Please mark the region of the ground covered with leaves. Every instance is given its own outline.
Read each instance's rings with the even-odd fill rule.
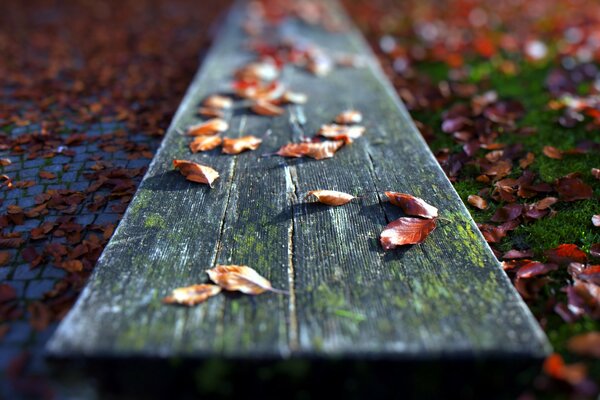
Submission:
[[[367,2],[347,0],[345,4],[378,53],[383,66],[444,169],[517,288],[540,322],[556,351],[545,363],[544,370],[532,383],[526,397],[543,394],[591,397],[597,394],[600,375],[600,286],[598,261],[600,256],[599,202],[600,184],[600,75],[597,63],[600,59],[600,10],[599,5],[581,1],[542,0],[509,2],[449,0],[442,8],[437,1]]]

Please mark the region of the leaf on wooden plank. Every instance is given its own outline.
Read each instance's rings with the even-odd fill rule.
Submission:
[[[190,150],[194,153],[212,150],[222,144],[222,139],[218,136],[197,136],[189,145]]]
[[[558,269],[558,265],[551,263],[542,263],[535,261],[530,261],[521,267],[517,272],[517,277],[519,278],[526,279],[538,276],[547,274],[549,272],[554,271]]]
[[[355,139],[360,137],[365,133],[365,128],[361,126],[349,126],[334,124],[326,124],[321,126],[320,130],[318,131],[317,135],[330,139],[335,140],[342,140],[347,143],[351,143]]]
[[[436,219],[424,219],[418,218],[402,217],[388,224],[380,236],[380,241],[384,250],[390,250],[399,246],[422,243],[435,228],[436,226]]]
[[[204,122],[188,127],[187,131],[187,135],[192,136],[214,135],[215,134],[224,132],[228,129],[229,125],[226,121],[220,118],[214,118]]]
[[[276,154],[285,157],[294,157],[296,158],[306,156],[319,160],[333,157],[336,151],[344,145],[344,141],[338,141],[313,142],[307,143],[292,143],[282,146]]]
[[[163,303],[168,304],[176,304],[188,306],[194,306],[207,300],[207,299],[220,293],[222,289],[220,286],[211,284],[199,284],[186,287],[182,287],[172,290],[171,295],[163,298]]]
[[[334,120],[337,124],[357,124],[362,122],[362,113],[356,110],[346,110],[336,116]]]
[[[572,352],[582,356],[594,357],[595,358],[600,358],[600,332],[589,332],[587,333],[581,334],[571,337],[567,342],[567,348]]]
[[[481,197],[477,195],[469,195],[467,200],[469,204],[481,210],[483,210],[487,209],[488,205],[487,201]]]
[[[0,165],[3,166],[7,166],[12,164],[12,161],[8,158],[0,158]]]
[[[279,103],[284,104],[304,104],[306,103],[308,98],[306,94],[292,91],[286,90],[278,100]]]
[[[217,265],[216,267],[206,271],[212,281],[218,285],[223,289],[229,291],[239,291],[246,294],[257,295],[267,291],[272,291],[273,289],[270,282],[259,274],[253,269],[247,266],[235,265]]]
[[[430,219],[438,217],[438,209],[432,206],[420,198],[408,194],[396,192],[386,191],[385,193],[392,204],[400,207],[407,215],[414,216],[418,216]]]
[[[233,100],[229,97],[215,94],[207,97],[202,103],[204,107],[215,109],[231,109],[233,105]]]
[[[217,118],[223,118],[225,114],[222,110],[214,108],[204,107],[200,107],[198,110],[198,114],[204,116],[204,117]]]
[[[213,182],[219,177],[219,173],[210,167],[206,166],[193,162],[185,160],[179,160],[175,159],[173,162],[174,167],[180,170],[181,174],[185,176],[187,180],[193,181],[194,182],[208,184],[211,188]]]
[[[280,115],[284,113],[284,109],[268,101],[264,100],[257,100],[252,104],[251,109],[254,113],[265,116],[276,116]]]
[[[351,201],[355,196],[342,192],[330,190],[312,190],[314,191],[309,191],[306,197],[308,197],[312,195],[316,197],[319,202],[329,205],[333,206],[337,206],[345,204]]]
[[[228,154],[238,154],[244,151],[249,150],[255,150],[259,147],[263,140],[254,136],[246,136],[238,138],[224,138],[222,152]]]

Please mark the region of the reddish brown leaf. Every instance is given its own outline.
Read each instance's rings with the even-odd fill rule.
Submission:
[[[0,238],[0,248],[17,248],[21,246],[25,241],[23,238],[17,237],[2,237],[4,238]]]
[[[190,286],[178,288],[173,290],[170,296],[166,296],[162,301],[167,304],[178,304],[188,306],[193,306],[201,303],[205,301],[209,298],[218,294],[221,292],[221,287],[216,285],[208,284],[199,284]]]
[[[525,279],[547,274],[548,272],[557,270],[559,265],[553,264],[545,264],[535,261],[531,261],[520,268],[517,272],[517,277]]]
[[[568,340],[567,344],[567,348],[572,352],[580,355],[589,357],[600,358],[600,332],[587,332],[589,333],[580,334],[573,337]]]
[[[43,179],[55,179],[57,175],[51,172],[45,171],[40,171],[39,173],[39,177]]]
[[[207,151],[211,150],[217,147],[222,144],[222,139],[218,136],[198,136],[191,142],[189,146],[192,153]]]
[[[69,272],[79,272],[83,270],[83,263],[79,260],[67,260],[69,261],[62,262],[60,266],[63,269]]]
[[[477,195],[469,195],[468,198],[468,203],[477,208],[483,210],[487,209],[488,205],[487,201],[481,197]]]
[[[244,151],[249,150],[255,150],[259,147],[263,140],[254,136],[244,136],[239,138],[224,138],[222,152],[228,154],[238,154]]]
[[[521,216],[523,212],[523,205],[519,204],[508,204],[508,205],[498,208],[495,213],[490,219],[491,221],[496,222],[504,222],[511,221]]]
[[[50,323],[52,319],[52,314],[48,306],[43,303],[39,301],[34,301],[28,305],[27,309],[30,315],[29,319],[29,323],[32,328],[37,331],[42,331],[47,328]]]
[[[344,145],[344,141],[330,141],[310,143],[292,143],[282,146],[276,154],[285,157],[292,157],[296,158],[306,156],[319,160],[333,157],[336,151]]]
[[[13,300],[17,298],[17,295],[16,291],[11,285],[3,283],[0,283],[0,304]]]
[[[187,135],[192,136],[196,136],[213,135],[219,133],[225,132],[229,127],[228,123],[224,120],[219,118],[214,118],[204,122],[188,127],[187,131]]]
[[[253,269],[247,266],[235,265],[217,265],[216,267],[206,271],[212,281],[218,285],[223,289],[229,291],[239,291],[246,294],[256,295],[264,292],[273,290],[270,282],[260,275]]]
[[[574,385],[583,381],[587,375],[587,369],[584,364],[579,363],[566,365],[560,354],[554,353],[545,360],[543,367],[545,373],[552,378],[564,381]]]
[[[555,184],[556,185],[556,189],[559,194],[559,198],[563,201],[572,201],[590,199],[593,195],[593,191],[591,187],[586,184],[579,178],[575,176],[568,175],[564,177],[557,180]]]
[[[200,107],[198,110],[198,114],[205,117],[214,118],[223,118],[225,114],[224,113],[224,112],[219,109],[204,107]]]
[[[319,202],[329,205],[333,206],[337,206],[345,204],[351,201],[355,197],[349,194],[343,192],[328,190],[312,190],[314,191],[309,191],[306,197],[313,195],[317,198]]]
[[[550,158],[559,160],[563,158],[563,152],[560,150],[554,147],[550,146],[544,146],[543,151],[542,149],[543,154]]]
[[[334,120],[337,124],[357,124],[362,122],[362,113],[356,110],[346,110],[336,116]]]
[[[0,165],[3,166],[7,166],[12,164],[11,160],[8,158],[0,158]]]
[[[176,158],[173,162],[174,167],[180,170],[181,174],[185,176],[187,180],[193,181],[194,182],[207,184],[211,187],[214,180],[219,179],[219,173],[213,169],[207,166],[202,165],[194,162],[183,160],[177,160]]]
[[[251,109],[254,113],[265,116],[276,116],[280,115],[284,113],[284,109],[268,101],[264,100],[257,100],[252,104]]]
[[[399,246],[422,243],[435,228],[436,226],[436,219],[426,219],[403,217],[388,224],[380,236],[380,241],[384,250],[390,250]]]
[[[12,257],[11,253],[5,251],[1,251],[3,252],[0,252],[0,266],[4,266],[5,265],[10,261]]]
[[[548,250],[544,253],[550,262],[558,264],[567,264],[571,262],[585,263],[587,260],[587,255],[574,244],[562,244],[555,248]]]
[[[522,251],[513,249],[503,254],[502,259],[508,260],[515,259],[530,258],[534,255],[532,250],[526,250]]]
[[[355,139],[359,138],[364,134],[365,128],[361,126],[349,126],[333,124],[327,125],[322,125],[317,135],[330,139],[335,140],[342,140],[347,143],[351,143]]]
[[[407,215],[414,216],[418,216],[429,219],[438,217],[438,209],[429,204],[422,199],[408,194],[388,191],[384,192],[390,201],[390,203],[401,208]]]
[[[557,202],[558,202],[558,199],[554,197],[547,197],[543,199],[533,204],[532,204],[536,209],[541,210],[545,210],[549,208]]]

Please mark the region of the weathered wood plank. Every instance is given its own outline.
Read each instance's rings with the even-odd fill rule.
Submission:
[[[230,117],[231,127],[228,137],[250,134],[260,136],[271,130],[259,150],[235,156],[220,155],[217,150],[197,155],[188,154],[187,139],[176,131],[198,120],[194,108],[206,95],[227,90],[233,71],[252,58],[244,49],[244,36],[239,28],[246,12],[240,5],[233,10],[201,72],[193,82],[137,194],[99,262],[86,290],[48,345],[49,353],[56,356],[212,356],[285,358],[292,355],[393,358],[418,358],[498,355],[540,358],[549,350],[543,334],[505,276],[453,188],[444,175],[357,30],[335,34],[294,21],[287,22],[280,28],[284,36],[312,41],[329,50],[364,55],[370,62],[366,69],[337,69],[323,79],[287,66],[283,77],[290,87],[308,93],[310,100],[306,106],[289,106],[284,117],[267,118],[236,111]],[[218,263],[248,264],[291,295],[220,296],[191,309],[164,306],[159,300],[173,288],[206,280],[202,272]],[[351,106],[363,111],[368,134],[327,160],[287,160],[277,157],[260,157],[303,134],[310,136],[337,113]],[[402,214],[381,199],[384,189],[405,192],[422,197],[440,209],[443,220],[424,244],[384,253],[377,240],[384,225]],[[184,158],[211,165],[222,175],[213,189],[185,181],[171,166],[172,158]],[[306,192],[316,189],[341,190],[361,197],[342,207],[328,207],[303,200]],[[343,12],[332,2],[336,14],[343,18]]]

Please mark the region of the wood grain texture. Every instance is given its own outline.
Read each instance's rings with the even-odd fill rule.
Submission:
[[[227,92],[233,71],[253,57],[244,50],[244,37],[239,26],[246,10],[239,4],[232,11],[200,73],[196,76],[151,166],[127,212],[103,254],[80,299],[49,342],[48,352],[55,357],[105,356],[285,358],[292,356],[398,358],[413,359],[499,356],[541,358],[550,350],[544,335],[510,283],[436,161],[357,30],[336,34],[290,20],[281,27],[283,35],[309,40],[328,50],[364,55],[368,60],[368,68],[335,70],[323,79],[292,67],[285,67],[284,80],[291,88],[309,95],[307,106],[287,106],[285,115],[273,118],[257,116],[237,109],[229,117],[230,131],[224,136],[263,135],[269,128],[272,132],[257,151],[230,156],[214,151],[191,155],[187,146],[189,139],[177,132],[198,119],[195,107],[210,93]],[[273,286],[291,292],[289,296],[269,293],[257,296],[220,295],[194,308],[165,307],[160,300],[173,288],[207,281],[203,271],[217,264],[247,264],[272,281]],[[260,156],[304,135],[310,136],[348,106],[363,111],[367,134],[339,151],[334,158],[321,161]],[[403,214],[381,198],[385,189],[417,195],[440,209],[442,220],[424,244],[384,252],[378,241],[384,225]],[[171,166],[172,158],[182,158],[210,165],[222,174],[213,189],[186,181]],[[331,207],[305,200],[306,192],[318,189],[340,190],[360,197],[345,206]],[[330,3],[335,12],[348,21],[336,2]]]

